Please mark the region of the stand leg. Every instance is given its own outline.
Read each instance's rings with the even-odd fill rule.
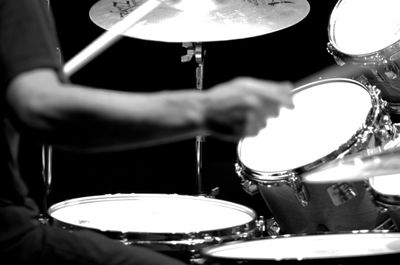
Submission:
[[[42,173],[43,181],[45,188],[45,192],[43,202],[43,212],[40,217],[40,221],[44,224],[48,223],[49,218],[47,210],[49,205],[48,204],[48,197],[50,192],[52,179],[52,148],[51,146],[43,145],[42,148]]]
[[[196,139],[196,146],[195,144],[196,150],[196,182],[197,192],[199,195],[203,195],[204,193],[202,179],[202,163],[203,159],[202,155],[203,151],[203,147],[204,137],[200,136],[197,136]]]

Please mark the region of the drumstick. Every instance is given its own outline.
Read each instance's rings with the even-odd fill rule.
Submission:
[[[366,70],[358,66],[350,64],[346,64],[342,66],[340,66],[336,64],[327,67],[311,75],[299,80],[295,82],[294,83],[294,87],[299,87],[319,80],[333,78],[352,78],[365,72]]]
[[[101,35],[85,48],[65,64],[63,70],[65,75],[69,77],[86,64],[96,56],[114,43],[121,38],[122,38],[122,34],[128,30],[142,18],[153,10],[162,3],[158,0],[148,0],[137,8],[122,20],[114,25],[107,31]]]

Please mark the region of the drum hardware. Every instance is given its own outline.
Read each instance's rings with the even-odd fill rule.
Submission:
[[[395,232],[399,232],[399,230],[397,226],[394,222],[392,218],[390,217],[382,221],[376,228],[376,230],[386,231]],[[379,209],[383,212],[387,212],[387,209],[380,208],[382,209]]]
[[[264,228],[265,229],[261,230],[262,232],[261,236],[255,238],[261,238],[267,236],[273,236],[280,235],[281,233],[279,224],[277,222],[274,217],[270,217],[272,218],[269,218],[264,221],[265,225],[263,226]]]
[[[250,195],[254,195],[259,193],[258,186],[256,182],[249,179],[250,178],[245,177],[246,171],[246,169],[238,163],[235,163],[235,170],[236,174],[239,178],[240,179],[240,183],[244,191]]]
[[[43,211],[39,216],[39,223],[46,225],[50,222],[50,217],[47,211],[49,207],[48,200],[50,193],[52,185],[52,174],[53,152],[53,147],[50,145],[41,145],[42,167],[42,175],[44,186],[44,193],[43,203],[42,207]],[[55,47],[57,56],[60,63],[62,64],[63,61],[62,56],[61,47]],[[47,6],[47,11],[51,13],[51,7],[50,0],[46,0]]]
[[[204,71],[204,59],[206,52],[203,48],[202,43],[183,43],[182,46],[187,49],[186,55],[181,56],[181,62],[184,63],[191,61],[194,56],[197,65],[196,70],[196,87],[199,91],[203,91]],[[205,136],[197,136],[195,141],[196,159],[196,186],[198,195],[203,195],[204,191],[202,177],[203,155],[203,147],[205,140]]]
[[[303,207],[306,207],[308,204],[309,195],[308,192],[302,182],[300,178],[293,173],[288,177],[290,187],[293,189],[294,194],[296,198]]]
[[[205,197],[212,198],[216,198],[216,196],[218,196],[220,192],[220,188],[218,187],[216,187],[212,189],[211,192]]]
[[[52,182],[52,163],[53,151],[52,146],[48,145],[43,145],[41,150],[42,152],[42,175],[44,186],[44,193],[45,191],[43,202],[43,210],[44,212],[39,215],[39,222],[42,224],[48,224],[50,219],[47,210],[49,206],[48,204],[48,200],[50,193]]]

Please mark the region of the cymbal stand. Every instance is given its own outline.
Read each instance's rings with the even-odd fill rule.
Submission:
[[[181,57],[181,62],[183,63],[191,61],[194,55],[195,61],[197,63],[196,72],[196,89],[203,91],[204,71],[204,58],[206,53],[202,46],[202,43],[198,42],[192,43],[188,43],[183,43],[182,46],[187,49],[187,54]],[[205,140],[205,136],[197,136],[195,141],[196,155],[196,181],[197,193],[200,195],[205,195],[202,179],[203,155],[203,147]],[[210,197],[214,197],[219,192],[218,188],[216,188],[211,191]]]
[[[42,175],[44,186],[45,192],[42,204],[43,209],[43,213],[41,213],[39,217],[39,221],[43,224],[48,224],[49,219],[47,210],[48,208],[48,199],[50,191],[52,178],[52,146],[48,145],[42,145],[41,147],[42,165]],[[46,0],[47,8],[49,13],[51,13],[51,9],[50,0]],[[60,62],[61,62],[61,52],[59,47],[56,47],[57,53],[58,53]]]

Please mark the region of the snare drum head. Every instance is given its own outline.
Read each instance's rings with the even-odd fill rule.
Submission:
[[[400,253],[400,233],[368,232],[366,233],[350,233],[328,234],[300,236],[281,236],[277,238],[270,238],[254,239],[246,241],[231,242],[206,248],[202,251],[204,256],[209,259],[252,260],[276,261],[285,260],[292,260],[296,261],[305,260],[328,259],[334,259],[380,255]]]
[[[74,199],[61,202],[50,207],[49,212],[50,216],[56,220],[73,226],[89,228],[104,231],[117,231],[125,233],[129,232],[152,233],[184,233],[219,230],[225,228],[236,227],[247,224],[255,220],[256,216],[254,211],[244,206],[226,201],[208,198],[180,195],[154,194],[117,194],[113,195],[92,196]]]
[[[331,15],[329,23],[329,34],[330,42],[334,45],[337,50],[347,54],[357,55],[366,54],[378,51],[395,43],[400,39],[400,18],[399,14],[400,6],[400,1],[396,0],[341,0],[336,5]]]
[[[347,144],[366,122],[367,118],[372,106],[370,94],[360,83],[345,79],[330,79],[324,81],[312,83],[294,90],[293,98],[295,107],[293,110],[283,109],[277,118],[268,119],[266,127],[260,131],[257,136],[244,138],[238,143],[238,155],[241,163],[252,170],[264,172],[282,172],[302,167],[323,158]]]

